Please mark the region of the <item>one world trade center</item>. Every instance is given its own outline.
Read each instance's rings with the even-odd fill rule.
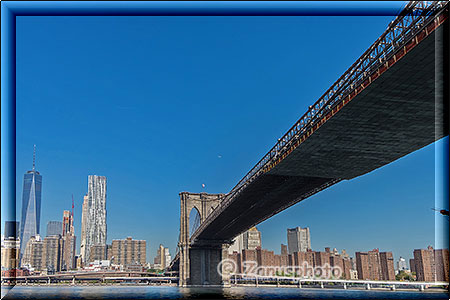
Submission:
[[[41,202],[42,176],[35,170],[35,152],[36,148],[34,145],[33,162],[33,168],[24,175],[22,205],[22,211],[20,229],[20,252],[22,255],[27,243],[32,236],[37,236],[40,232],[40,222]]]

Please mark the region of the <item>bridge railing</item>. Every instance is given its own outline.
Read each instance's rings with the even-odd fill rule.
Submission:
[[[323,116],[333,111],[336,106],[374,75],[376,71],[398,53],[420,32],[448,7],[448,1],[413,1],[408,3],[398,16],[389,24],[387,29],[315,103],[309,107],[306,113],[282,136],[271,150],[252,168],[224,198],[220,206],[213,212],[208,217],[197,229],[191,237],[193,241],[208,223],[220,214],[222,208],[226,207],[248,184],[252,182],[260,175],[269,171],[271,166],[283,156],[293,143],[297,142],[300,138],[321,120]]]

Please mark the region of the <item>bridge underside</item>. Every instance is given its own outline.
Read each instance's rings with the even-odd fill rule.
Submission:
[[[283,160],[269,171],[248,185],[219,216],[199,234],[194,244],[198,241],[219,240],[230,240],[241,232],[305,198],[315,189],[326,183],[339,179],[350,179],[370,172],[448,135],[448,93],[444,95],[444,82],[449,79],[443,75],[443,63],[435,49],[435,39],[442,39],[444,35],[448,35],[448,22],[426,38],[386,71],[319,128]]]

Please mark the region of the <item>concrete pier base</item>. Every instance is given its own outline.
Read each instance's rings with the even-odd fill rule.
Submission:
[[[229,284],[229,280],[223,276],[222,271],[220,264],[223,258],[222,252],[222,246],[211,246],[207,247],[194,247],[190,248],[189,259],[190,257],[190,285],[199,286],[220,286]]]

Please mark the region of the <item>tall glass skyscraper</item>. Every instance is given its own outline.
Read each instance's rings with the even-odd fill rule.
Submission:
[[[41,202],[42,180],[42,176],[35,169],[35,148],[34,146],[33,161],[33,168],[24,175],[22,205],[22,209],[20,233],[20,253],[22,254],[29,239],[33,236],[40,234],[40,222]]]

